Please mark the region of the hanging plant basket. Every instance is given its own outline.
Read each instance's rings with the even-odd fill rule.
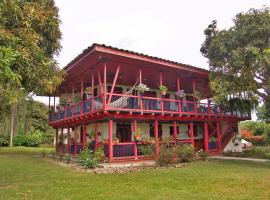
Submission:
[[[150,90],[151,89],[147,87],[147,85],[140,83],[142,84],[139,84],[136,88],[137,91],[141,94],[145,93],[145,92]]]
[[[159,88],[161,92],[162,95],[165,96],[168,90],[169,89],[165,86],[163,85],[162,84]]]

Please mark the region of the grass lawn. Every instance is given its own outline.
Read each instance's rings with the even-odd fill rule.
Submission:
[[[270,163],[259,163],[240,161],[216,161],[196,162],[190,163],[187,167],[170,169],[151,169],[137,172],[121,174],[105,174],[99,175],[87,173],[77,172],[69,168],[63,167],[48,161],[44,160],[40,157],[40,153],[45,149],[41,148],[22,148],[0,148],[0,199],[6,200],[11,199],[61,199],[107,199],[169,199],[173,200],[178,199],[261,199],[270,199]],[[50,151],[47,147],[45,150]]]

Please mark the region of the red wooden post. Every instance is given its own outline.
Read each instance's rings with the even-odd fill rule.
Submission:
[[[138,153],[137,144],[135,139],[136,139],[134,135],[134,155],[135,159],[138,159]],[[133,125],[133,132],[135,133],[137,130],[137,120],[134,120]]]
[[[196,88],[195,82],[196,81],[192,80],[193,91],[194,105],[194,112],[196,115],[197,117],[197,99],[194,94],[195,94]]]
[[[104,76],[103,80],[104,78],[104,96],[103,99],[104,97],[103,108],[105,110],[107,105],[106,104],[107,89],[107,66],[105,61],[104,66],[104,74],[103,74]]]
[[[55,141],[55,149],[57,153],[58,151],[58,128],[56,128],[56,132]]]
[[[64,153],[63,151],[64,149],[64,140],[63,127],[61,127],[61,144],[62,142],[61,148],[61,152]]]
[[[190,122],[190,136],[192,145],[194,146],[194,133],[193,122]]]
[[[112,134],[113,130],[113,120],[110,119],[109,122],[109,135],[108,133],[109,139],[109,146],[108,148],[109,152],[108,150],[109,154],[109,162],[113,161],[113,140],[112,142],[113,132]]]
[[[82,139],[83,143],[82,146],[83,144],[83,149],[87,148],[86,147],[86,124],[81,125],[83,126],[82,130],[83,132],[82,136],[83,138]]]
[[[83,92],[84,88],[84,80],[82,75],[81,80],[81,112],[80,112],[82,115],[83,111],[83,94],[84,90]]]
[[[74,88],[74,84],[72,84],[72,109],[71,107],[72,117],[74,114],[74,109],[75,99]]]
[[[139,82],[141,85],[142,81],[142,71],[140,67],[139,72]]]
[[[208,142],[209,139],[208,138],[209,133],[208,124],[207,122],[204,122],[204,151],[207,152],[209,151],[209,147]]]
[[[98,123],[95,123],[95,152],[98,148]]]
[[[66,102],[65,107],[65,119],[67,116],[67,99],[68,101],[67,94],[68,93],[67,90],[68,90],[66,86],[65,94],[65,98]]]
[[[157,161],[159,154],[159,145],[158,130],[158,122],[156,119],[154,122],[154,129],[155,143],[155,158]]]
[[[99,86],[101,94],[103,94],[103,89],[101,79],[100,68],[100,64],[97,69],[97,73],[98,77]]]
[[[175,120],[173,123],[173,133],[175,144],[177,143],[177,124]]]
[[[164,73],[160,72],[160,86],[163,85],[163,74]],[[161,108],[162,114],[164,111],[164,107],[163,98],[161,98]],[[161,93],[161,95],[162,95],[162,94]]]
[[[220,123],[218,122],[216,122],[217,134],[217,140],[218,146],[218,150],[221,151],[221,134]]]
[[[74,131],[74,157],[76,157],[77,151],[77,127],[75,124]]]
[[[178,75],[177,78],[177,92],[179,92],[181,87],[180,86],[180,79]],[[179,97],[178,100],[178,112],[181,113],[182,112],[181,109],[181,101]]]
[[[139,82],[141,85],[142,81],[142,71],[140,67],[139,72]],[[140,104],[140,108],[142,114],[143,107],[143,104],[142,97],[139,98]]]
[[[111,101],[112,96],[115,86],[119,72],[120,68],[121,65],[118,65],[114,78],[113,82],[109,96],[107,104],[107,108],[108,108]]]
[[[91,91],[92,89],[91,94],[91,98],[92,96],[91,101],[91,112],[95,111],[94,110],[94,75],[92,71],[91,78]]]
[[[68,140],[67,143],[68,141],[67,147],[68,145],[68,153],[70,154],[71,153],[70,146],[71,148],[70,143],[70,127],[68,127],[68,134],[67,132],[68,136]]]

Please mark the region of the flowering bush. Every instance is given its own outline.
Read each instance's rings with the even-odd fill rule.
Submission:
[[[81,151],[79,158],[79,162],[83,167],[88,168],[94,168],[103,160],[104,156],[102,149],[99,149],[95,152],[92,151],[88,149],[83,149],[85,150]]]

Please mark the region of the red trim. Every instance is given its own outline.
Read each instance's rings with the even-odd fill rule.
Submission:
[[[154,129],[155,143],[155,158],[157,161],[159,154],[159,146],[158,131],[158,122],[156,119],[154,122]]]
[[[220,123],[218,122],[216,122],[217,130],[217,136],[218,148],[220,152],[221,150],[221,136]]]
[[[138,143],[134,142],[134,154],[135,159],[138,159],[138,153],[137,144]],[[134,120],[133,125],[133,132],[136,132],[137,130],[137,120]],[[135,135],[134,137],[134,141],[135,141]]]
[[[210,151],[209,150],[208,142],[209,144],[208,139],[209,141],[208,137],[209,133],[208,132],[208,123],[206,122],[204,122],[204,151],[206,152]]]
[[[77,127],[75,124],[74,131],[74,157],[76,157],[77,151]]]
[[[111,101],[111,100],[115,86],[117,78],[118,78],[118,75],[120,68],[121,65],[118,65],[114,78],[110,93],[109,95],[107,107],[108,108]]]
[[[109,161],[110,163],[113,159],[113,143],[112,138],[113,132],[112,134],[113,130],[113,120],[110,119],[109,122],[109,134],[108,132],[109,140]]]

